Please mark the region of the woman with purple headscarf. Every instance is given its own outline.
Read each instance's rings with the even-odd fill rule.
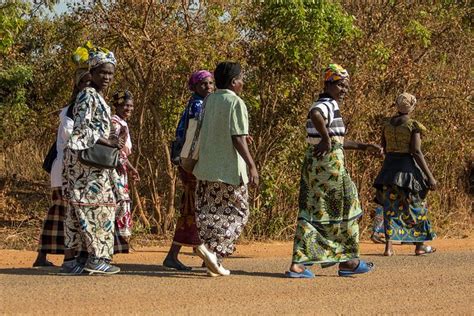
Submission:
[[[177,221],[173,243],[163,263],[164,266],[170,268],[182,271],[188,271],[192,269],[178,260],[178,255],[182,246],[196,247],[202,244],[198,234],[195,218],[195,201],[196,179],[192,173],[188,173],[182,167],[178,167],[179,175],[183,185],[183,193],[181,199],[180,215]],[[193,137],[194,133],[191,132],[201,117],[203,102],[208,95],[214,91],[214,79],[212,74],[204,69],[193,73],[190,78],[188,84],[189,90],[193,92],[186,108],[183,112],[176,131],[176,139],[187,139],[184,143],[184,148],[187,148],[186,144],[190,143],[188,139]]]

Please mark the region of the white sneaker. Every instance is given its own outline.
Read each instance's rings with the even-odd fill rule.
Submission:
[[[218,263],[218,274],[222,276],[227,276],[231,274],[232,273],[228,270],[224,268],[222,264]]]
[[[207,273],[206,271],[207,276],[212,277],[218,277],[222,275],[214,273],[210,270],[208,269],[207,269]]]
[[[209,251],[205,245],[202,244],[195,248],[196,253],[205,263],[207,268],[212,272],[216,274],[220,274],[219,271],[219,265],[216,254],[215,256],[215,253]]]

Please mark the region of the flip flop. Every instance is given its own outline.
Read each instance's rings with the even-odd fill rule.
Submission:
[[[429,246],[422,246],[421,249],[422,252],[417,252],[415,249],[415,255],[418,256],[422,256],[434,253],[436,252],[436,248]]]
[[[305,268],[305,269],[303,272],[299,273],[291,271],[287,271],[285,272],[285,276],[289,278],[300,278],[309,279],[314,278],[314,274],[308,269]]]
[[[374,263],[370,262],[366,262],[363,260],[359,260],[359,263],[357,267],[353,270],[339,270],[337,274],[341,277],[345,277],[350,276],[357,274],[362,274],[367,273],[374,269]]]

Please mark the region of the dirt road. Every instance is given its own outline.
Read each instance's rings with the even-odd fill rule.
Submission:
[[[165,270],[160,266],[168,247],[143,248],[129,255],[119,255],[114,259],[124,272],[114,276],[91,276],[67,277],[55,275],[57,269],[48,271],[29,268],[35,255],[32,251],[0,250],[0,314],[65,314],[100,314],[225,314],[368,314],[474,314],[474,239],[458,240],[440,240],[433,243],[438,250],[434,255],[416,258],[413,254],[413,246],[396,246],[396,257],[389,258],[381,256],[383,246],[366,243],[361,244],[363,258],[376,262],[376,270],[370,274],[347,278],[338,278],[336,268],[321,269],[314,267],[317,278],[310,280],[292,280],[283,277],[283,273],[288,267],[292,245],[288,243],[258,243],[240,246],[234,256],[226,260],[225,266],[233,271],[230,277],[207,278],[203,268],[195,268],[191,273],[181,273]],[[200,267],[200,259],[186,252],[182,258],[184,263]],[[52,256],[54,262],[60,265],[61,257]]]

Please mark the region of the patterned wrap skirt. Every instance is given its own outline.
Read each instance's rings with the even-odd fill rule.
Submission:
[[[45,253],[56,254],[64,254],[64,219],[67,206],[67,202],[63,199],[62,190],[59,186],[55,188],[52,188],[52,203],[44,220],[40,237],[38,251]]]
[[[65,226],[65,247],[69,249],[74,249],[78,252],[82,251],[86,251],[97,258],[101,258],[110,259],[114,252],[114,244],[116,204],[116,199],[114,189],[118,182],[116,170],[103,169],[87,166],[81,163],[78,159],[78,151],[66,148],[65,155],[63,173],[66,182],[63,187],[68,201],[68,208],[66,213]]]
[[[130,201],[129,201],[119,204],[121,205],[117,208],[116,215],[116,230],[118,231],[118,235],[125,237],[130,237],[132,234],[132,206]],[[127,170],[126,166],[122,166],[118,171],[118,179],[119,183],[116,185],[121,185],[126,193],[129,194],[128,177]],[[121,240],[125,240],[123,237]]]
[[[404,242],[422,242],[431,240],[435,238],[428,216],[428,212],[425,199],[428,191],[428,187],[426,178],[416,163],[411,154],[388,153],[381,170],[375,181],[374,186],[377,189],[375,201],[383,207],[384,215],[384,223],[385,235],[387,240]]]
[[[197,182],[196,178],[190,173],[186,172],[183,168],[179,167],[178,169],[180,178],[183,185],[183,193],[181,199],[180,214],[177,220],[176,228],[173,240],[174,244],[193,247],[202,244],[201,242],[196,224],[195,203],[195,197]]]
[[[299,211],[295,236],[292,262],[300,264],[311,264],[316,263],[325,264],[349,261],[359,257],[359,233],[358,218],[363,214],[358,197],[357,189],[345,167],[342,144],[334,142],[331,152],[319,158],[313,157],[314,145],[308,146],[302,168],[300,184]]]
[[[248,220],[249,214],[248,193],[246,185],[233,185],[220,182],[198,181],[196,193],[196,223],[198,230],[200,239],[210,250],[215,252],[220,257],[224,257],[232,254],[235,250],[235,243],[242,232]]]

